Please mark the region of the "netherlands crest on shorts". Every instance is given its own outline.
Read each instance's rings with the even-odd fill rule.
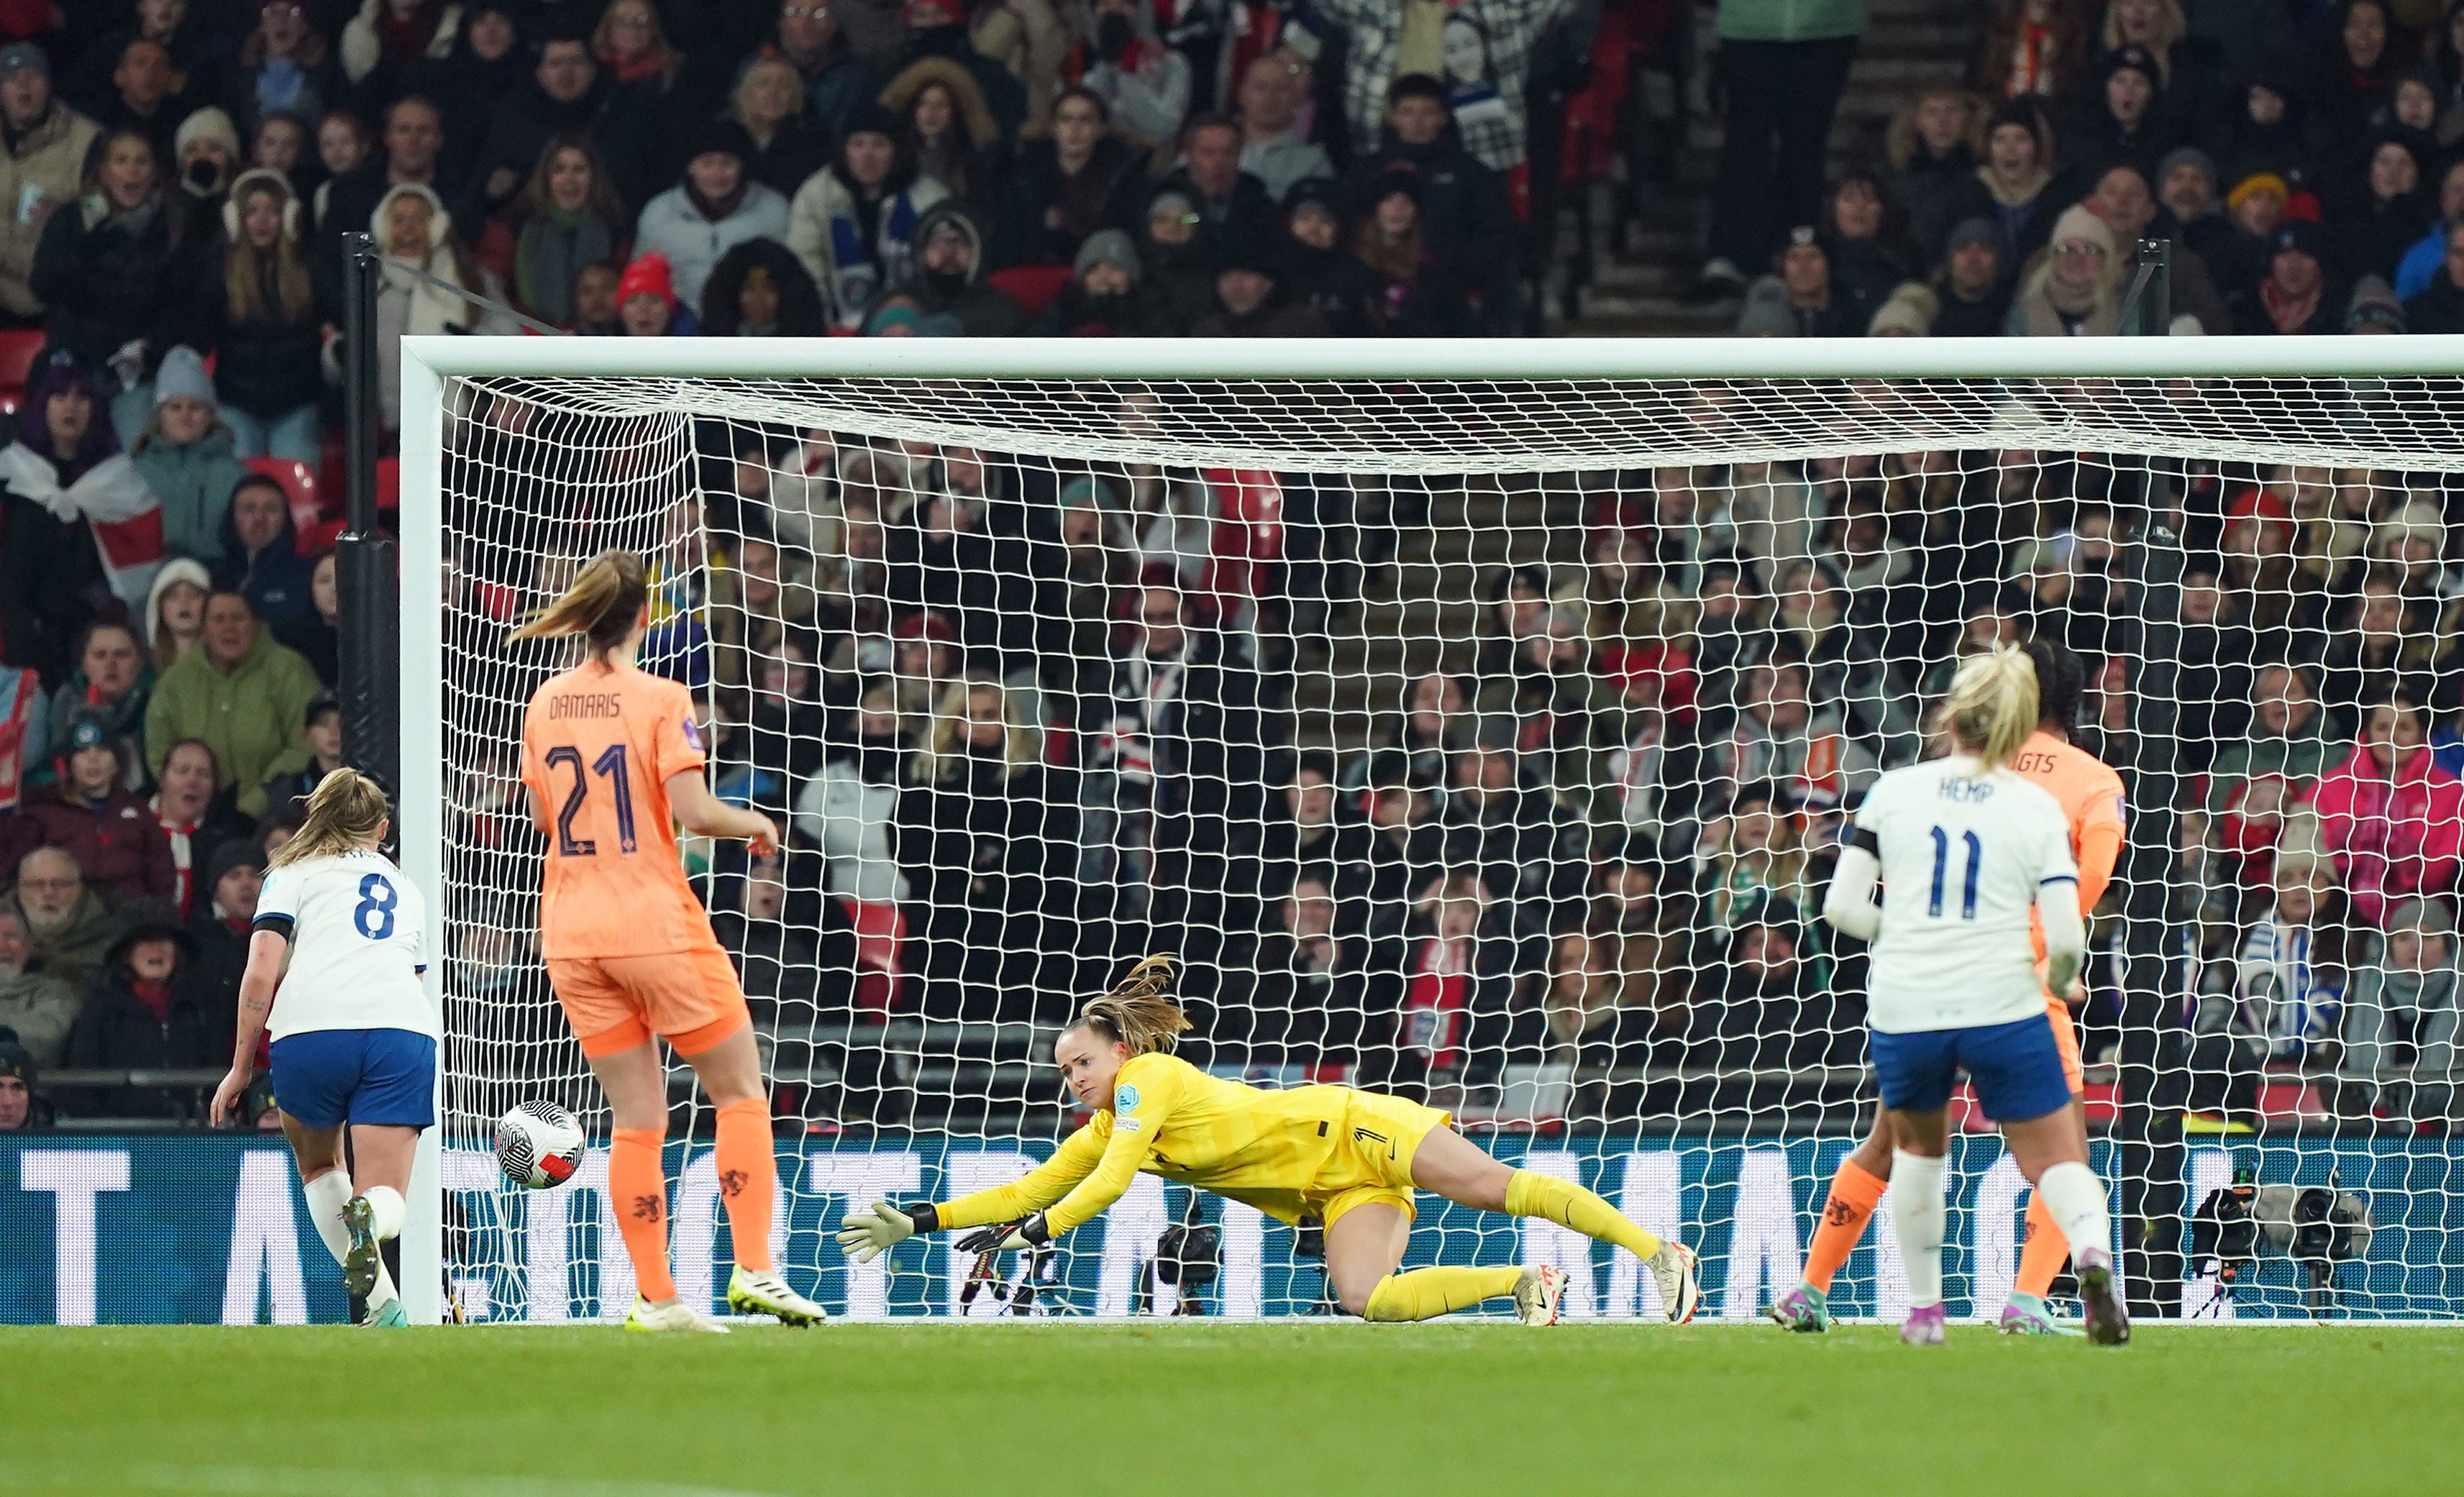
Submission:
[[[1124,1086],[1116,1090],[1114,1101],[1114,1112],[1118,1114],[1133,1112],[1139,1103],[1140,1095],[1135,1086]]]

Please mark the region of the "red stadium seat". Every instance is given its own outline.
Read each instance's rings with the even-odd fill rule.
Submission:
[[[398,510],[400,501],[401,464],[399,456],[379,458],[375,474],[377,506],[380,512],[390,512]]]
[[[33,362],[45,344],[47,336],[41,328],[0,331],[0,415],[13,414],[23,404],[25,390]]]
[[[986,277],[986,283],[1009,296],[1029,315],[1038,313],[1057,298],[1073,275],[1072,268],[1065,265],[1019,266],[993,273]]]
[[[254,457],[244,460],[244,465],[253,473],[270,477],[281,486],[286,495],[295,528],[303,534],[313,527],[320,517],[319,487],[316,473],[306,464],[294,460],[270,457]]]

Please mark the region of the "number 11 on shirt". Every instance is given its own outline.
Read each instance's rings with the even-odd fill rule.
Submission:
[[[1971,922],[1978,918],[1978,888],[1984,848],[1978,835],[1973,829],[1961,832],[1960,840],[1968,852],[1962,891],[1961,918]],[[1946,879],[1951,840],[1943,827],[1936,826],[1930,829],[1934,851],[1927,912],[1929,917],[1942,918],[1944,914]]]

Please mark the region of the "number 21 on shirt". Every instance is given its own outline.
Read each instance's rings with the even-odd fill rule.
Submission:
[[[549,748],[543,760],[551,768],[569,765],[575,778],[556,819],[559,854],[565,857],[595,856],[599,850],[594,839],[576,839],[572,824],[587,800],[591,772],[606,780],[612,789],[622,852],[629,854],[636,850],[635,820],[630,788],[627,745],[611,743],[586,770],[580,751],[569,745]]]

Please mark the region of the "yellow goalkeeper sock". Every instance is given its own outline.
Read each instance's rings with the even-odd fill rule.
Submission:
[[[1662,1241],[1623,1216],[1598,1195],[1573,1182],[1519,1169],[1511,1176],[1504,1206],[1508,1215],[1544,1217],[1595,1239],[1625,1247],[1640,1259],[1650,1259],[1660,1250]]]
[[[1393,1322],[1421,1321],[1477,1305],[1485,1299],[1511,1294],[1523,1275],[1520,1266],[1490,1267],[1437,1266],[1421,1268],[1381,1279],[1363,1310],[1364,1320]]]

